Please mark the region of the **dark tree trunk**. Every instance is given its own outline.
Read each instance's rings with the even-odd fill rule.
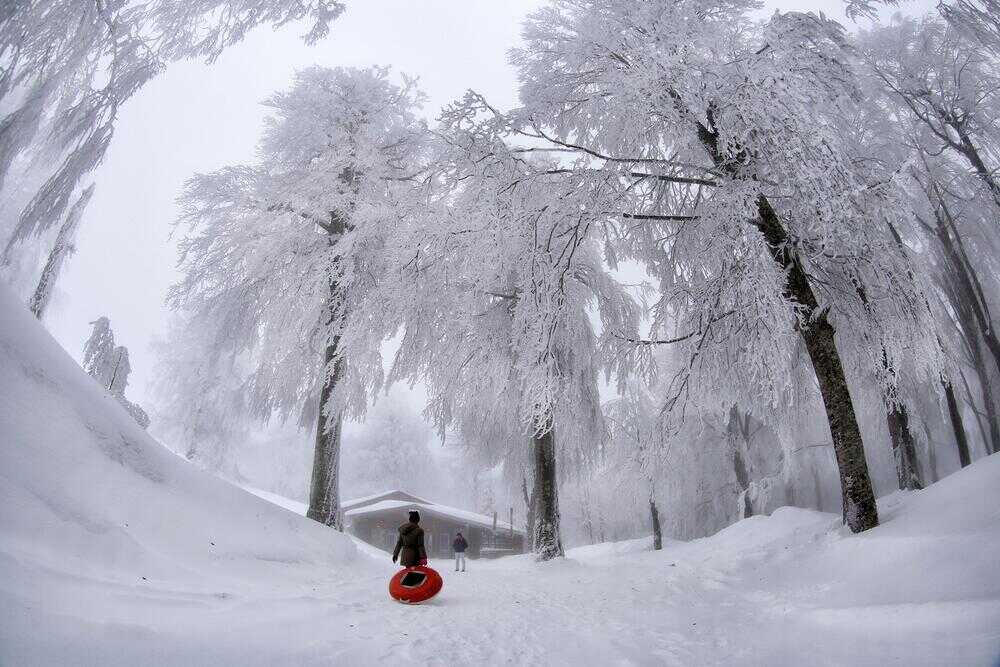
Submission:
[[[993,171],[985,164],[977,147],[976,147],[963,124],[959,123],[950,123],[958,134],[961,142],[959,150],[968,160],[973,167],[976,173],[986,186],[997,206],[1000,207],[1000,185],[994,175]]]
[[[942,248],[947,267],[942,276],[946,294],[956,314],[958,331],[963,339],[969,359],[979,379],[982,401],[988,424],[989,437],[984,439],[988,450],[996,451],[1000,444],[1000,431],[992,396],[991,371],[987,368],[983,346],[988,350],[994,361],[995,366],[1000,370],[1000,345],[994,331],[992,320],[981,284],[970,262],[954,220],[936,184],[933,189],[940,207],[935,208],[936,234]],[[968,464],[969,456],[967,440],[956,438],[963,466]],[[958,405],[956,400],[955,409],[957,415]]]
[[[658,510],[656,506],[655,501],[652,495],[650,495],[649,502],[652,526],[653,534],[653,550],[662,550],[662,533]]]
[[[535,470],[534,485],[535,512],[533,531],[533,550],[539,560],[548,560],[564,555],[560,534],[560,516],[558,504],[554,434],[554,429],[550,427],[545,433],[532,435],[532,443]]]
[[[773,207],[763,194],[757,198],[758,217],[752,221],[766,241],[772,258],[785,276],[784,295],[800,309],[802,324],[799,328],[815,371],[827,415],[840,476],[843,520],[854,533],[878,526],[877,506],[865,456],[863,443],[846,378],[835,342],[835,330],[820,306],[793,244]],[[699,139],[718,168],[730,177],[741,179],[740,163],[719,152],[717,133],[696,119]],[[714,115],[713,110],[709,109],[708,118],[711,125]],[[681,106],[680,97],[674,94],[675,99]]]
[[[337,358],[337,340],[327,348],[324,357],[324,369],[336,359],[333,372],[326,378],[320,396],[310,494],[310,499],[307,517],[339,530],[343,530],[339,493],[339,472],[342,418],[339,412],[328,414],[325,408],[336,385],[342,375],[344,361],[342,357]]]
[[[963,371],[959,368],[959,374],[962,379],[968,403],[975,413],[977,423],[987,453],[991,454],[998,451],[998,443],[1000,443],[1000,427],[998,429],[996,409],[993,401],[991,380],[989,370],[985,368],[982,359],[982,351],[973,348],[972,363],[980,384],[981,395],[984,411],[977,410],[971,389]]]
[[[826,410],[832,437],[835,456],[838,464],[842,494],[842,519],[854,533],[878,526],[877,508],[864,450],[864,446],[845,375],[835,342],[835,330],[828,320],[825,311],[820,309],[805,272],[793,254],[786,235],[769,203],[762,195],[759,200],[760,220],[774,258],[786,272],[786,287],[788,295],[799,305],[804,307],[802,335],[812,362]]]
[[[985,411],[989,429],[989,439],[988,446],[990,454],[1000,452],[1000,425],[992,393],[992,381],[987,370],[983,366],[976,369],[980,373],[980,382]]]
[[[328,410],[329,399],[343,376],[346,361],[342,354],[338,354],[339,336],[333,336],[324,351],[323,364],[324,380],[319,401],[313,465],[310,489],[310,499],[307,517],[343,531],[339,490],[340,454],[341,448],[342,415],[339,410],[333,411]],[[324,324],[328,327],[334,324],[338,316],[340,287],[335,277],[330,277]],[[341,212],[331,211],[329,224],[322,228],[327,232],[329,245],[335,246],[350,226]],[[353,186],[356,182],[353,172],[348,167],[340,177]]]
[[[986,301],[980,286],[979,280],[969,262],[953,217],[936,185],[934,189],[936,194],[938,206],[934,208],[937,225],[936,235],[942,246],[948,265],[946,280],[952,283],[952,293],[956,310],[964,314],[962,320],[973,320],[959,323],[964,327],[976,326],[984,344],[990,352],[997,370],[1000,371],[1000,342],[995,333]]]
[[[970,453],[963,421],[953,387],[950,382],[942,381],[942,387],[944,391],[957,448],[959,455],[960,464],[963,468],[971,463]]]
[[[84,212],[93,194],[95,186],[90,184],[81,194],[71,208],[61,226],[42,272],[35,290],[28,302],[29,309],[38,319],[42,319],[49,303],[64,263],[68,257],[75,252],[74,239]]]
[[[894,455],[899,488],[906,490],[920,490],[923,486],[916,451],[916,445],[909,427],[908,411],[902,403],[887,408],[887,424]]]
[[[841,483],[843,520],[853,532],[860,532],[879,525],[874,492],[870,478],[861,435],[844,371],[835,342],[835,330],[828,320],[825,310],[820,309],[806,274],[793,250],[786,233],[766,198],[761,196],[758,201],[759,216],[758,224],[765,236],[775,260],[786,273],[786,294],[803,309],[800,331],[811,359],[825,406]]]

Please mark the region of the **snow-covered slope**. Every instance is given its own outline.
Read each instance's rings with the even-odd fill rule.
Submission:
[[[845,532],[834,515],[790,508],[742,521],[709,538],[685,543],[667,540],[663,551],[651,552],[649,539],[584,547],[555,562],[537,565],[528,556],[470,562],[467,574],[453,574],[447,562],[434,563],[446,577],[444,591],[432,603],[414,608],[395,604],[385,595],[391,564],[373,548],[358,550],[349,539],[198,471],[157,444],[67,356],[5,289],[0,288],[0,665],[365,665],[369,664],[722,665],[995,665],[1000,655],[1000,455],[986,458],[919,493],[898,493],[879,502],[883,525],[858,536]]]
[[[0,290],[0,665],[100,663],[100,656],[118,656],[123,663],[140,664],[136,657],[157,644],[184,641],[185,627],[156,623],[162,609],[187,610],[191,622],[199,622],[200,612],[239,604],[239,592],[249,587],[265,598],[278,580],[303,586],[315,584],[317,571],[328,575],[324,583],[354,577],[368,559],[359,561],[352,540],[196,470],[151,439],[114,399],[81,370],[4,287]],[[221,636],[217,647],[207,647],[206,657],[233,640]]]

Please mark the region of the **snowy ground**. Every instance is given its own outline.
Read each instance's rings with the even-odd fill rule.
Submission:
[[[1000,455],[987,458],[920,493],[892,495],[881,503],[883,525],[858,537],[846,534],[832,515],[787,508],[734,525],[712,537],[650,551],[645,540],[576,549],[563,561],[535,565],[527,556],[471,564],[467,574],[451,573],[449,562],[431,562],[445,574],[445,590],[431,603],[410,608],[388,600],[385,584],[393,569],[387,556],[191,468],[136,427],[121,407],[90,380],[5,290],[0,289],[0,600],[0,665],[274,664],[512,664],[993,665],[1000,656],[1000,576],[995,565],[1000,545]]]

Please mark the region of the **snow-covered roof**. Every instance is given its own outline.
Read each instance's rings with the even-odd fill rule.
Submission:
[[[490,529],[493,527],[493,518],[485,515],[436,503],[398,500],[385,500],[345,512],[345,516],[351,518],[366,516],[392,510],[403,510],[416,509],[426,515],[455,520],[470,525],[474,525]],[[496,523],[497,530],[510,531],[511,527],[510,523],[498,519]],[[514,532],[520,534],[525,532],[515,527]]]
[[[397,489],[393,489],[363,497],[347,500],[341,503],[342,510],[346,510],[372,504],[382,499],[388,499],[389,496],[404,496],[408,501],[428,503],[429,501]]]

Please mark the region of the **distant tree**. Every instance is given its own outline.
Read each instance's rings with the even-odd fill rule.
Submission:
[[[354,493],[361,495],[379,492],[392,488],[428,495],[450,491],[451,484],[442,478],[430,448],[433,436],[432,429],[409,404],[391,395],[375,403],[355,436],[342,450],[345,486],[349,484]]]
[[[125,396],[131,369],[127,347],[116,346],[109,319],[103,316],[92,322],[93,330],[84,347],[83,368],[121,403],[137,423],[144,429],[148,427],[150,422],[148,416],[140,406],[129,401]]]
[[[93,330],[85,344],[83,356],[83,369],[93,377],[106,389],[110,388],[115,372],[116,361],[115,356],[115,342],[109,319],[104,315],[91,323]]]
[[[252,373],[246,358],[212,353],[214,341],[211,330],[192,326],[182,315],[171,319],[166,334],[152,345],[156,360],[153,376],[152,389],[156,398],[156,428],[163,441],[172,445],[186,458],[215,473],[233,473],[235,466],[235,446],[248,440],[254,419],[246,397],[245,386]]]
[[[1000,55],[1000,0],[942,0],[936,7],[941,16],[954,28],[977,41],[979,45],[991,51],[996,55]],[[846,14],[854,20],[860,17],[877,18],[878,8],[885,6],[894,7],[900,5],[900,0],[845,0]]]

